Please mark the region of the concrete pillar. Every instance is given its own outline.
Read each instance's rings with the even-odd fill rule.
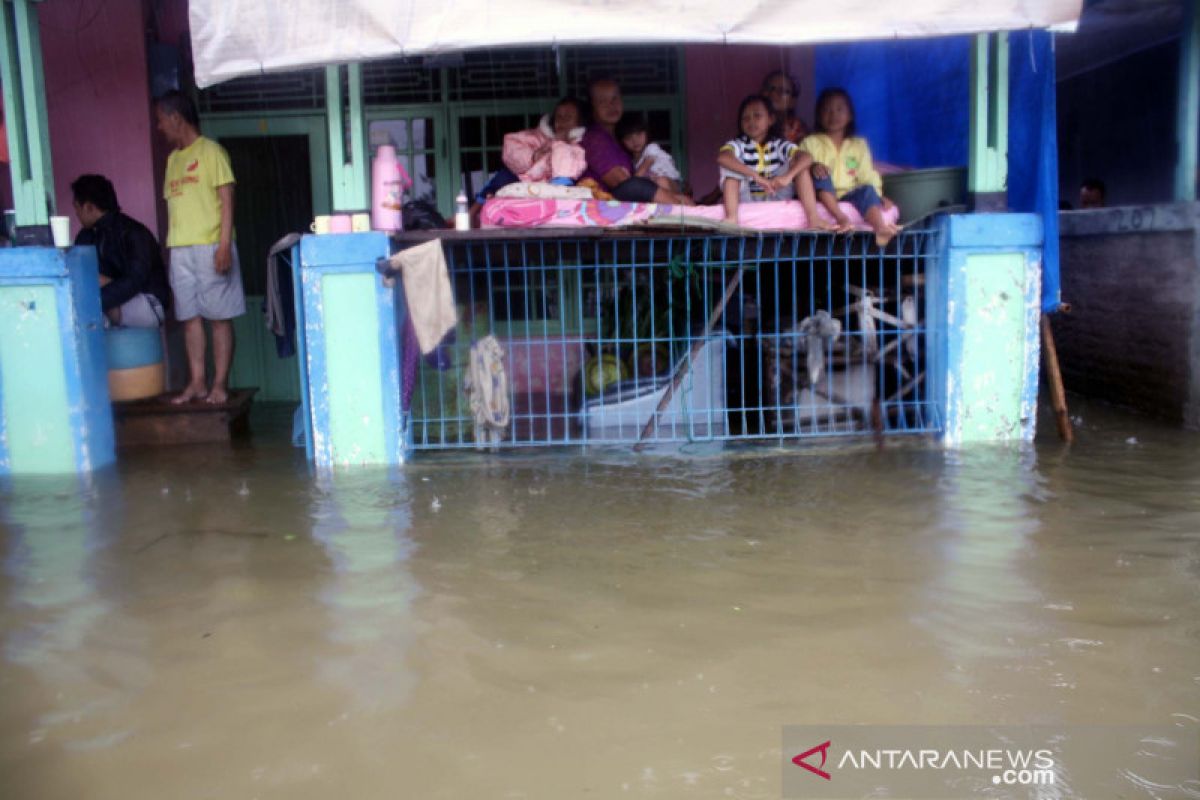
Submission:
[[[333,192],[333,211],[362,211],[370,206],[366,152],[365,119],[362,96],[361,64],[351,64],[346,67],[347,77],[348,108],[343,113],[342,100],[341,67],[334,66],[326,67],[326,108],[329,136],[330,174]],[[347,122],[349,129],[349,141],[346,134]]]
[[[1007,208],[1009,52],[1008,33],[978,34],[973,41],[971,56],[968,189],[972,205],[977,211],[999,211]]]
[[[296,269],[298,350],[308,453],[317,468],[358,465],[401,464],[405,456],[400,397],[399,322],[392,289],[383,286],[381,276],[375,272],[376,260],[389,254],[388,236],[379,232],[306,236],[301,241]]]
[[[1035,435],[1040,346],[1040,297],[1042,226],[1040,216],[1029,214],[976,214],[950,216],[940,221],[941,257],[927,297],[927,318],[937,320],[931,370],[941,388],[939,404],[944,411],[944,442],[951,447],[971,442],[1031,441]]]
[[[0,249],[0,474],[86,473],[115,461],[114,434],[107,379],[107,367],[95,248],[84,247],[59,250],[52,248],[26,247]]]

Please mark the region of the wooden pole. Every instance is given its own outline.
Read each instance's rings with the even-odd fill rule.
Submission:
[[[645,446],[647,437],[655,427],[659,417],[669,404],[675,392],[690,368],[691,363],[697,356],[706,343],[717,321],[723,313],[726,306],[740,284],[743,274],[744,267],[739,265],[737,273],[727,286],[724,295],[710,316],[702,336],[693,343],[689,356],[681,362],[656,409],[642,430],[633,448],[634,452],[640,452]]]
[[[1073,443],[1073,428],[1069,417],[1061,371],[1048,314],[1041,313],[1041,329],[1044,358],[1052,404],[1056,417],[1057,428],[1061,439],[1068,444]]]

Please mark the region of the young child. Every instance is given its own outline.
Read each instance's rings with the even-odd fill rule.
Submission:
[[[669,191],[679,193],[681,189],[681,176],[671,155],[656,144],[648,141],[648,129],[645,119],[641,115],[625,114],[617,124],[615,133],[619,142],[631,154],[635,167],[635,176],[648,177],[657,185]]]
[[[768,100],[760,95],[750,95],[741,102],[738,113],[740,135],[720,148],[718,161],[726,221],[738,222],[738,208],[740,203],[792,199],[799,191],[804,177],[801,173],[800,152],[796,145],[779,136],[776,127],[777,119]]]
[[[560,100],[551,114],[544,115],[536,128],[504,135],[502,159],[506,167],[522,181],[529,182],[548,181],[570,186],[585,171],[586,163],[583,148],[578,144],[585,132],[582,122],[582,110],[578,101],[570,97]]]
[[[801,187],[801,200],[810,221],[817,221],[816,203],[820,202],[834,217],[838,232],[851,230],[850,221],[838,206],[839,199],[851,203],[874,230],[877,245],[882,248],[895,236],[900,228],[884,220],[883,211],[893,206],[892,202],[882,195],[882,178],[874,169],[869,145],[865,139],[855,135],[855,111],[849,94],[839,87],[822,90],[816,105],[816,132],[800,142],[802,169],[807,173],[811,164],[812,181]]]

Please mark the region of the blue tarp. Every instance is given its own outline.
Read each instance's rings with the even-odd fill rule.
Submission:
[[[1008,202],[1011,210],[1037,213],[1042,217],[1044,234],[1042,300],[1043,311],[1057,311],[1061,300],[1060,290],[1058,204],[1058,161],[1056,127],[1056,80],[1052,35],[1045,31],[1023,31],[1010,34],[1010,65]]]
[[[932,39],[826,45],[815,48],[815,91],[838,85],[848,91],[856,106],[858,131],[869,140],[875,159],[910,168],[965,166],[968,160],[971,37],[948,37]],[[1055,79],[1052,36],[1043,30],[1010,33],[1009,164],[1008,202],[1010,210],[1041,214],[1045,233],[1042,297],[1043,310],[1056,311],[1060,299],[1058,224],[1057,148],[1055,118]]]

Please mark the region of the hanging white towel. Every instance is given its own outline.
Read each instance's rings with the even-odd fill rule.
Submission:
[[[436,239],[401,251],[391,256],[389,262],[401,272],[407,306],[422,354],[427,354],[434,350],[444,337],[457,323],[457,313],[447,265],[440,241]]]
[[[503,439],[510,420],[510,405],[508,379],[503,363],[504,350],[494,335],[488,335],[474,344],[470,351],[469,367],[463,383],[463,391],[467,395],[475,422],[475,438],[478,449],[489,443],[494,450]]]

